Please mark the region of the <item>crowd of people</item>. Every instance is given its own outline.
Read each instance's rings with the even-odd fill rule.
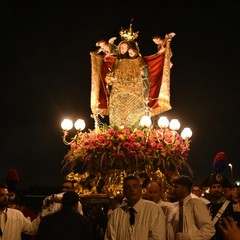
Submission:
[[[211,174],[207,181],[209,186],[208,191],[200,185],[193,184],[191,177],[183,175],[172,178],[173,190],[173,201],[162,201],[163,194],[161,184],[156,180],[149,181],[146,187],[146,191],[144,194],[140,179],[134,175],[130,175],[125,178],[123,184],[123,198],[119,201],[115,201],[113,209],[109,204],[105,218],[99,218],[98,224],[102,224],[102,231],[100,235],[96,223],[85,207],[79,194],[75,191],[74,182],[68,180],[64,180],[62,186],[62,192],[51,195],[45,198],[42,203],[42,210],[37,214],[31,214],[20,200],[16,193],[15,199],[10,199],[10,193],[7,184],[0,185],[0,239],[5,240],[11,240],[30,239],[39,240],[58,239],[111,240],[126,240],[130,239],[141,240],[151,239],[168,240],[173,240],[177,239],[184,240],[196,239],[213,240],[240,240],[240,188],[236,185],[226,185],[226,179],[217,177],[216,174]],[[231,192],[226,196],[224,193]]]

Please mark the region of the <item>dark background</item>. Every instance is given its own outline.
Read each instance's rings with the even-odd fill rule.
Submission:
[[[190,127],[193,132],[189,161],[194,173],[194,182],[199,183],[212,172],[213,159],[217,152],[224,151],[233,165],[233,175],[235,180],[240,179],[239,162],[239,132],[239,95],[240,11],[239,1],[142,1],[89,1],[85,3],[77,1],[57,1],[43,0],[39,1],[1,1],[0,41],[1,59],[1,140],[0,181],[5,181],[8,169],[13,168],[17,169],[20,175],[19,188],[28,188],[34,186],[58,186],[64,174],[61,163],[69,148],[62,143],[61,121],[67,117],[73,119],[82,118],[86,121],[87,129],[93,129],[94,123],[91,117],[90,102],[91,71],[90,52],[96,49],[95,43],[102,38],[107,40],[113,36],[117,37],[117,44],[120,40],[119,31],[122,27],[127,28],[133,18],[133,31],[139,31],[138,43],[143,56],[156,52],[156,46],[152,41],[152,36],[158,34],[162,36],[172,31],[177,35],[172,39],[171,47],[173,52],[171,78],[171,101],[172,109],[164,114],[170,118],[179,118],[182,127]],[[226,176],[231,177],[228,165],[225,170]],[[70,136],[75,134],[71,131]]]

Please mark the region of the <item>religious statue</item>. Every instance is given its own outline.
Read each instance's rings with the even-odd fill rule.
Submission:
[[[100,48],[96,51],[89,52],[91,56],[92,70],[91,101],[91,108],[95,122],[95,128],[100,125],[99,116],[109,116],[109,122],[110,126],[126,127],[130,128],[139,126],[141,118],[145,115],[152,117],[171,109],[170,100],[170,70],[172,66],[170,59],[172,55],[170,47],[170,43],[175,33],[167,34],[164,39],[156,36],[152,39],[158,46],[158,50],[155,54],[147,56],[142,56],[137,42],[138,32],[133,32],[131,23],[129,29],[122,29],[119,33],[121,37],[121,41],[117,46],[113,43],[117,38],[112,38],[107,42],[103,40],[98,41],[96,45]]]

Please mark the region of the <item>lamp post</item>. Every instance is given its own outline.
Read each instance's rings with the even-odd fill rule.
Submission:
[[[64,135],[63,136],[63,140],[64,144],[69,145],[71,145],[77,138],[83,129],[85,129],[86,125],[84,120],[83,119],[79,119],[73,124],[72,120],[68,119],[64,119],[61,124],[61,126],[63,130]],[[74,126],[77,132],[75,136],[73,137],[71,141],[67,141],[66,138],[68,134],[69,130],[71,130],[73,127]]]
[[[234,182],[233,173],[233,166],[230,162],[228,165],[230,168],[231,175],[231,179],[232,183]]]

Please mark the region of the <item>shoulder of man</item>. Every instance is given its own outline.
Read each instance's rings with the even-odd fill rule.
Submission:
[[[11,208],[7,208],[6,212],[7,216],[15,216],[24,217],[25,219],[25,217],[21,211],[17,209]]]
[[[191,201],[193,205],[205,206],[204,207],[206,206],[206,208],[208,204],[201,199],[199,198],[192,198]]]
[[[152,201],[151,201],[144,199],[143,200],[140,206],[140,207],[143,206],[144,206],[148,209],[150,210],[148,211],[156,211],[160,210],[158,211],[163,212],[162,206],[159,204]]]

